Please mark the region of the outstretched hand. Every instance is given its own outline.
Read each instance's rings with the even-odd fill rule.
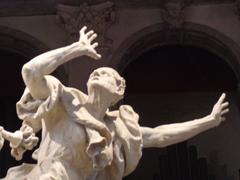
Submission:
[[[223,93],[217,102],[214,106],[212,111],[210,115],[213,119],[214,125],[217,126],[226,119],[225,115],[229,112],[229,107],[228,109],[229,103],[225,101],[226,94],[224,93]]]
[[[95,49],[98,45],[98,43],[97,42],[93,43],[93,41],[97,38],[97,34],[92,30],[86,32],[87,28],[85,25],[79,32],[79,41],[73,44],[77,45],[83,54],[88,56],[96,60],[101,58],[101,55],[97,53],[96,49]]]

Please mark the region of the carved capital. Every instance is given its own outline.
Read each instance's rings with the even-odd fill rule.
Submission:
[[[181,0],[178,2],[169,2],[163,1],[161,11],[161,13],[163,21],[169,25],[174,28],[178,28],[182,25],[185,20],[185,8],[191,4],[192,2],[192,0]]]
[[[76,6],[72,6],[60,4],[57,7],[57,19],[59,23],[63,26],[69,35],[69,41],[71,42],[76,41],[79,37],[79,31],[83,26],[87,26],[88,28],[89,29],[93,29],[98,35],[98,37],[97,42],[98,40],[100,46],[99,47],[98,52],[102,54],[103,57],[107,58],[111,53],[111,46],[113,42],[113,40],[107,37],[106,33],[107,31],[114,22],[115,20],[115,12],[114,3],[110,1],[108,1],[95,5],[89,5],[88,3],[84,3],[77,7]]]

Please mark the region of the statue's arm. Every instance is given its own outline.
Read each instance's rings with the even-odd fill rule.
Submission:
[[[50,93],[45,81],[44,76],[49,74],[53,72],[57,68],[61,65],[77,57],[85,55],[92,57],[94,59],[98,59],[102,57],[97,53],[95,49],[98,45],[98,43],[93,43],[92,45],[93,40],[98,36],[92,31],[85,33],[87,27],[83,27],[79,32],[80,36],[79,41],[76,42],[68,46],[53,50],[40,55],[34,58],[23,66],[22,73],[23,79],[32,96],[36,99],[43,99],[47,97]]]
[[[211,114],[205,117],[198,119],[182,123],[170,124],[166,125],[162,125],[154,128],[142,127],[141,128],[142,133],[143,137],[143,146],[144,148],[153,147],[158,147],[160,148],[175,144],[184,141],[193,137],[198,134],[207,130],[218,126],[221,122],[225,120],[225,119],[224,115],[229,111],[228,106],[228,102],[224,102],[225,97],[224,93],[219,99],[217,103],[214,106]]]

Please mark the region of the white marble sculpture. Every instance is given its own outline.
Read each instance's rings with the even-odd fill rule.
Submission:
[[[212,112],[208,116],[198,119],[182,123],[171,124],[159,126],[155,128],[144,127],[140,127],[138,123],[138,115],[130,105],[121,105],[117,111],[109,111],[109,107],[116,103],[123,97],[125,88],[125,81],[113,68],[103,67],[96,70],[91,74],[87,84],[88,90],[88,96],[77,89],[66,87],[57,79],[49,74],[61,65],[77,57],[85,55],[89,56],[96,60],[102,58],[94,49],[99,45],[93,42],[97,35],[92,31],[86,32],[86,26],[80,30],[80,40],[68,46],[45,53],[36,57],[24,65],[22,69],[22,74],[26,87],[24,94],[17,104],[17,112],[20,119],[23,120],[22,126],[19,131],[11,133],[0,127],[0,148],[2,147],[3,139],[10,141],[10,145],[12,149],[11,155],[18,160],[21,159],[24,152],[33,148],[37,144],[38,140],[34,133],[42,130],[42,139],[39,147],[33,154],[33,158],[37,160],[37,164],[25,164],[9,169],[7,175],[4,179],[9,180],[17,179],[20,180],[34,180],[38,179],[43,180],[119,180],[134,171],[142,155],[142,148],[155,147],[162,148],[188,139],[202,132],[217,126],[225,119],[224,115],[228,112],[228,102],[224,102],[225,94],[223,94],[213,108]]]

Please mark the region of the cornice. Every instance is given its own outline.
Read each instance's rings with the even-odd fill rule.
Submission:
[[[84,3],[86,3],[90,5],[95,5],[107,1],[105,0],[50,0],[52,1],[46,0],[1,0],[0,3],[0,17],[11,16],[22,16],[45,15],[51,15],[56,14],[56,7],[58,4],[62,4],[75,6],[79,6]],[[149,1],[143,0],[115,0],[114,2],[116,6],[116,8],[161,8],[163,4],[168,3],[178,3],[181,1],[191,1],[193,5],[217,4],[224,3],[232,3],[236,1],[234,0],[153,0]]]

